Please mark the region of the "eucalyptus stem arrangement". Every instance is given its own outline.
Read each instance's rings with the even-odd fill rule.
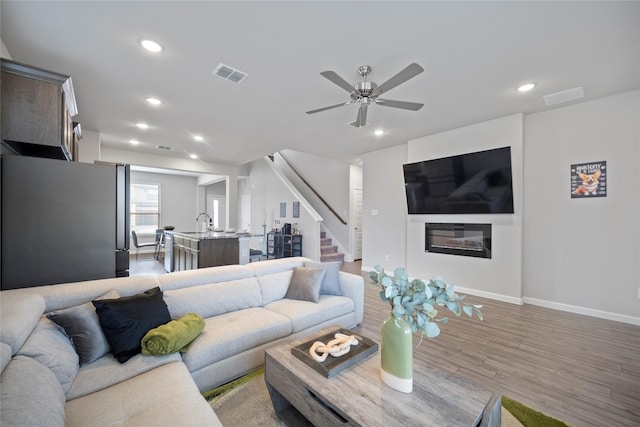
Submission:
[[[433,278],[428,282],[418,279],[410,279],[404,268],[394,269],[393,276],[387,275],[381,266],[376,265],[375,270],[370,273],[371,280],[381,288],[380,298],[390,304],[392,316],[404,319],[410,326],[413,333],[420,332],[421,337],[434,338],[440,334],[438,323],[445,324],[449,319],[445,317],[438,317],[439,313],[436,307],[445,307],[452,313],[459,317],[464,312],[467,316],[473,317],[474,312],[479,319],[483,321],[483,316],[481,311],[482,305],[461,303],[465,296],[456,295],[453,284],[448,284],[440,277]]]

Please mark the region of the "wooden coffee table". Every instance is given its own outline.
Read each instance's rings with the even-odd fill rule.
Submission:
[[[501,426],[501,395],[442,371],[414,362],[414,385],[412,393],[407,394],[394,390],[380,381],[380,351],[331,378],[326,378],[291,354],[291,348],[307,341],[314,336],[326,334],[340,327],[334,326],[300,340],[275,346],[265,351],[265,379],[275,411],[288,426],[312,425],[324,426]]]

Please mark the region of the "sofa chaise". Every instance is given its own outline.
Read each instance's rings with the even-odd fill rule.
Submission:
[[[98,280],[0,291],[0,348],[2,373],[0,377],[0,422],[1,426],[96,426],[117,425],[140,426],[220,426],[220,421],[200,393],[242,375],[264,363],[264,350],[274,344],[303,337],[333,324],[350,329],[363,321],[364,281],[362,277],[340,271],[337,263],[314,263],[305,258],[295,257],[237,265],[183,271],[157,276],[142,276]],[[204,329],[184,352],[157,356],[129,354],[123,364],[117,361],[104,336],[92,301],[102,298],[106,304],[128,300],[136,301],[157,287],[172,320],[193,312],[204,318]],[[134,316],[153,316],[149,307],[135,311]]]

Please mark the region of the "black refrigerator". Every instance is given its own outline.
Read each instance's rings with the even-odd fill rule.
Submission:
[[[127,276],[129,268],[129,165],[92,164],[14,155],[3,155],[0,159],[1,184],[0,205],[1,224],[0,287],[3,290],[78,281]]]

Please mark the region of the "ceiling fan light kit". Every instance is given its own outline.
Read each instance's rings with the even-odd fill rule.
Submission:
[[[367,124],[366,120],[369,105],[374,104],[389,107],[417,111],[425,104],[405,101],[399,101],[377,98],[382,94],[392,89],[423,72],[424,70],[420,65],[413,63],[379,86],[375,83],[367,80],[367,76],[372,72],[372,68],[368,65],[364,65],[358,68],[358,72],[362,76],[363,80],[352,85],[345,80],[333,71],[326,71],[319,73],[324,77],[343,89],[350,93],[351,100],[349,101],[313,110],[307,112],[307,114],[313,114],[335,108],[355,103],[360,104],[357,115],[356,120],[350,124],[357,128],[363,127]]]

